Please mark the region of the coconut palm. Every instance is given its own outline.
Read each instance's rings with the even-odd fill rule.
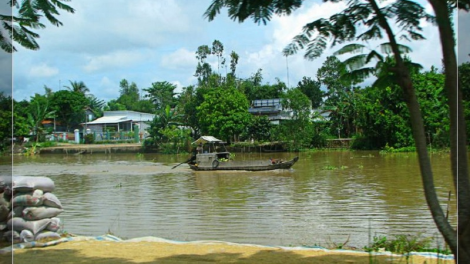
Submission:
[[[80,82],[74,81],[70,81],[69,79],[70,85],[71,86],[63,86],[65,87],[71,91],[80,93],[85,95],[87,93],[90,91],[88,87],[85,85],[83,81],[78,81]]]

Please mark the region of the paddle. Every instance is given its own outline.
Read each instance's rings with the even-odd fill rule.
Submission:
[[[187,163],[191,161],[191,159],[186,160],[188,161],[183,162],[172,167],[171,169],[173,169],[185,163]]]

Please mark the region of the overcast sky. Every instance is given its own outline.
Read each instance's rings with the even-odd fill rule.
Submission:
[[[152,82],[167,81],[176,84],[178,93],[182,87],[198,83],[194,75],[197,62],[194,54],[199,45],[211,45],[215,38],[224,44],[224,54],[228,62],[230,52],[235,50],[240,56],[236,75],[246,79],[262,67],[264,82],[275,83],[277,78],[293,87],[305,76],[315,78],[317,69],[321,66],[327,56],[338,48],[330,49],[319,59],[313,61],[303,60],[303,51],[296,55],[288,57],[289,77],[287,80],[286,59],[282,54],[283,49],[301,29],[308,22],[337,13],[344,8],[343,4],[324,3],[320,1],[305,1],[302,7],[289,16],[280,17],[276,16],[266,26],[254,24],[250,19],[241,24],[229,19],[225,10],[211,22],[203,18],[203,13],[210,4],[212,0],[99,0],[75,0],[68,3],[77,11],[73,15],[62,11],[59,18],[63,23],[63,27],[56,27],[46,22],[47,28],[36,31],[42,36],[38,41],[41,48],[37,51],[32,51],[16,46],[18,50],[13,56],[13,76],[14,88],[13,95],[16,100],[28,99],[35,93],[44,94],[44,85],[49,86],[54,91],[61,89],[71,81],[83,81],[97,98],[107,101],[119,98],[119,82],[124,78],[131,82],[135,82],[140,89],[150,87]],[[432,66],[441,68],[441,54],[437,28],[425,22],[422,27],[427,40],[418,42],[402,43],[414,49],[411,58],[428,69]],[[213,69],[217,70],[217,62],[213,60]],[[426,3],[427,10],[432,10]],[[372,49],[377,44],[370,44]],[[225,74],[225,68],[220,71]],[[459,60],[470,58],[467,56]]]

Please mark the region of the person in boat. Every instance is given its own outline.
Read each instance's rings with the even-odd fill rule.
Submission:
[[[187,163],[190,164],[195,164],[196,162],[196,157],[198,156],[196,156],[198,153],[197,148],[193,148],[191,157],[190,158]]]
[[[271,163],[274,164],[279,164],[283,162],[283,160],[281,159],[274,159],[270,158]]]
[[[203,150],[203,146],[201,142],[196,149],[198,154],[201,154]]]

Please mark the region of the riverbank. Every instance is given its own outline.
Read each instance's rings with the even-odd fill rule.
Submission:
[[[346,250],[330,250],[322,248],[286,247],[272,247],[249,244],[242,244],[217,241],[205,241],[183,242],[172,241],[154,237],[146,237],[127,240],[122,240],[111,235],[96,237],[76,237],[68,239],[63,239],[59,242],[51,241],[47,246],[41,245],[31,248],[15,249],[13,254],[15,263],[100,263],[104,264],[119,263],[249,263],[265,264],[288,263],[401,263],[429,264],[434,263],[453,263],[453,259],[436,258],[436,255],[413,254],[408,257],[389,253],[378,253],[370,254],[366,252]],[[10,251],[0,255],[4,259],[12,256]]]
[[[105,153],[137,153],[142,151],[142,145],[139,143],[121,143],[117,144],[60,144],[56,146],[48,147],[43,147],[40,149],[40,153],[49,154],[82,154]]]

